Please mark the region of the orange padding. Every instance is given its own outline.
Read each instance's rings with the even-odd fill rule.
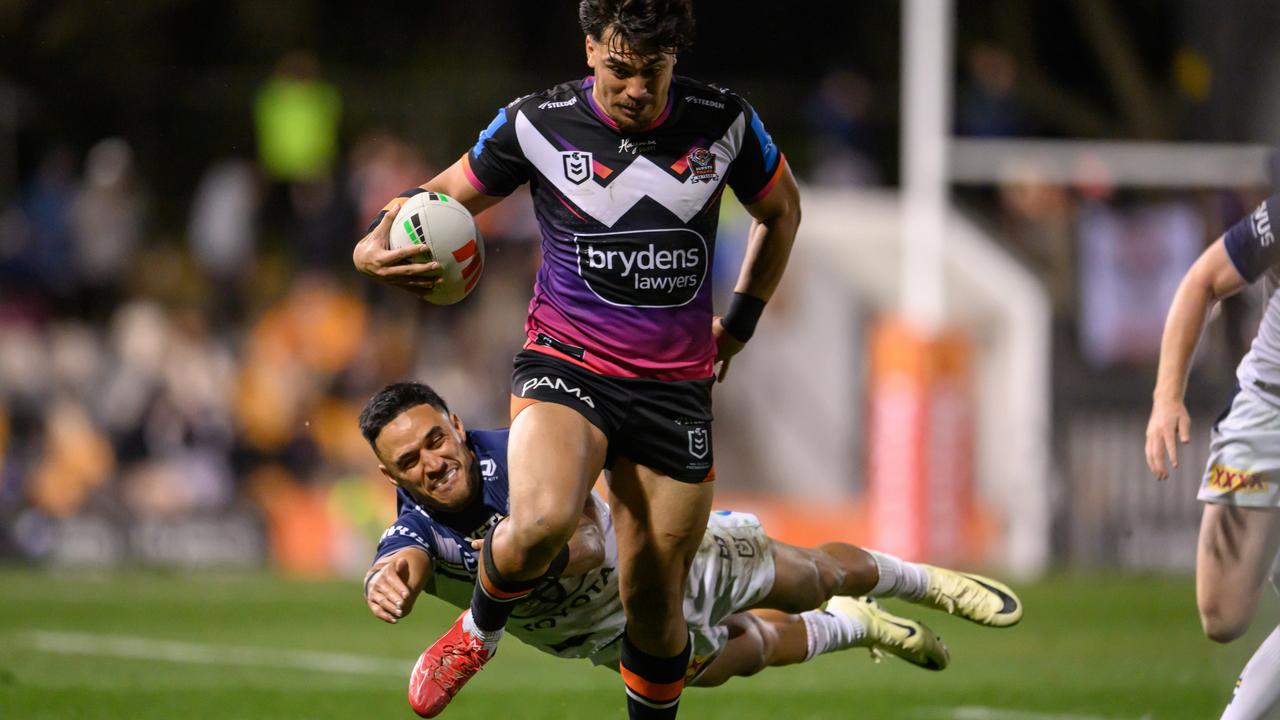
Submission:
[[[541,401],[533,398],[525,398],[512,394],[510,401],[510,419],[512,423],[518,414],[528,407]]]
[[[680,697],[684,684],[684,679],[664,684],[651,682],[630,671],[625,666],[620,666],[619,671],[627,687],[646,698],[656,702],[669,702]]]
[[[503,601],[517,599],[525,597],[532,593],[532,589],[528,589],[515,592],[504,592],[496,588],[486,576],[482,572],[478,574],[478,578],[482,585],[482,589],[487,595],[495,600]]]

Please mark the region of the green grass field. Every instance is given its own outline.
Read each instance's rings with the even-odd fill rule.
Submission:
[[[144,574],[82,575],[0,570],[0,718],[94,719],[193,718],[412,718],[404,698],[406,674],[420,651],[456,614],[437,601],[426,598],[407,621],[392,627],[374,620],[363,607],[356,582],[297,583],[272,577]],[[1098,718],[1216,718],[1241,666],[1268,629],[1260,626],[1234,646],[1213,646],[1199,635],[1190,578],[1068,576],[1020,587],[1027,611],[1023,623],[1009,630],[990,630],[898,603],[885,603],[895,611],[925,620],[944,637],[952,651],[953,665],[943,673],[924,673],[892,658],[873,665],[864,649],[824,656],[811,663],[773,670],[714,689],[688,691],[682,704],[681,718],[901,718],[973,720],[1092,720]],[[620,682],[612,672],[544,656],[509,638],[498,657],[457,699],[444,718],[588,719],[625,717]],[[1276,602],[1269,596],[1261,612],[1275,618]]]

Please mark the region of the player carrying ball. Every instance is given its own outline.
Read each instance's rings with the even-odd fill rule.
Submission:
[[[682,677],[694,685],[711,686],[770,667],[806,661],[827,652],[854,647],[881,649],[927,669],[942,670],[950,661],[944,644],[922,623],[889,614],[861,595],[896,597],[989,626],[1006,627],[1021,619],[1021,603],[1005,585],[988,578],[913,563],[839,542],[808,549],[770,539],[754,515],[718,511],[707,522],[693,563],[683,604],[692,639],[692,656]],[[430,387],[416,383],[398,383],[385,387],[368,402],[360,417],[361,430],[375,452],[384,475],[397,487],[398,518],[383,535],[365,583],[366,602],[375,616],[391,624],[406,616],[423,590],[459,607],[467,608],[482,560],[476,546],[508,509],[508,430],[469,431]],[[545,582],[513,609],[511,632],[538,649],[562,658],[585,658],[617,670],[625,624],[618,587],[618,546],[613,540],[609,507],[588,493],[562,576]],[[456,688],[467,678],[466,653],[452,653],[449,661],[424,673],[415,667],[408,696],[415,710],[421,709],[426,685]]]
[[[704,537],[713,492],[711,387],[717,360],[722,380],[731,358],[751,338],[757,319],[781,279],[800,220],[799,191],[786,163],[752,106],[728,90],[673,75],[678,53],[693,41],[692,0],[582,0],[578,9],[589,75],[516,100],[500,110],[470,151],[446,171],[409,192],[443,192],[478,213],[529,182],[542,235],[542,260],[529,309],[525,347],[514,359],[509,453],[510,516],[487,531],[468,612],[420,659],[420,673],[429,679],[456,662],[459,681],[444,686],[427,681],[419,712],[430,717],[443,709],[462,682],[492,657],[512,611],[566,568],[567,548],[596,479],[604,467],[610,469],[609,502],[616,545],[619,591],[627,622],[618,644],[630,718],[673,718],[693,648],[682,610],[689,569]],[[733,304],[723,318],[713,317],[710,275],[722,192],[732,190],[754,218]],[[388,228],[401,200],[389,203],[383,220],[357,245],[352,258],[362,273],[418,294],[432,291],[434,263],[400,264],[417,253],[416,248],[388,249]]]

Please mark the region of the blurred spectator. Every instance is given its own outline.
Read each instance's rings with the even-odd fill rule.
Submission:
[[[195,190],[187,230],[188,243],[194,256],[205,273],[217,283],[230,288],[241,289],[251,266],[256,246],[256,218],[260,197],[256,173],[251,163],[241,159],[227,159],[215,163],[206,170]],[[223,304],[237,302],[241,292],[221,293],[219,299]]]
[[[1012,245],[1016,254],[1029,264],[1048,289],[1056,320],[1069,324],[1074,322],[1077,290],[1076,245],[1073,200],[1065,187],[1045,181],[1042,170],[1030,162],[1018,167],[1009,168],[1006,181],[998,188],[998,202],[1001,213],[1001,237]]]
[[[253,107],[260,167],[270,184],[265,206],[265,225],[272,239],[283,239],[303,267],[335,270],[349,266],[354,222],[352,207],[335,176],[339,154],[339,128],[343,110],[339,88],[321,78],[318,59],[308,51],[296,50],[285,55],[257,93]]]
[[[342,110],[341,95],[336,87],[320,78],[319,62],[311,52],[296,50],[285,55],[278,63],[273,74],[258,91],[254,105],[254,113],[259,159],[263,171],[272,182],[309,182],[325,178],[332,172],[338,152],[338,131]]]
[[[3,231],[0,235],[0,298],[14,302],[22,296],[56,304],[70,296],[75,286],[75,274],[71,271],[73,252],[71,216],[78,188],[73,152],[67,145],[58,145],[44,155],[35,174],[23,193],[18,215],[6,211]]]
[[[869,120],[873,97],[871,85],[863,75],[849,70],[832,70],[825,74],[806,103],[805,115],[810,135],[810,182],[831,186],[857,186],[878,184],[882,176],[872,159],[876,143]]]
[[[373,218],[389,200],[408,188],[420,185],[436,173],[424,163],[420,150],[394,134],[384,130],[373,130],[360,136],[354,144],[350,156],[351,171],[349,189],[358,218]]]
[[[957,131],[959,135],[986,137],[1022,136],[1030,133],[1029,124],[1015,94],[1018,74],[1016,64],[1012,56],[1003,48],[979,42],[969,48],[965,55],[966,80],[962,85],[957,97]]]
[[[146,202],[137,180],[132,150],[123,139],[110,138],[93,145],[86,158],[83,189],[74,202],[72,210],[74,265],[79,287],[80,309],[83,316],[100,321],[104,320],[120,299],[123,284],[131,269],[134,253],[141,243]]]
[[[1173,202],[1125,210],[1094,203],[1084,207],[1080,214],[1081,272],[1080,346],[1083,357],[1095,370],[1122,363],[1148,363],[1158,355],[1165,316],[1180,279],[1202,250],[1206,227],[1198,214],[1185,203]]]

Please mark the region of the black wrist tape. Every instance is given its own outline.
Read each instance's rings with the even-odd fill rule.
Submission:
[[[745,293],[735,292],[729,309],[722,318],[722,325],[734,338],[744,343],[750,340],[755,330],[758,321],[765,306],[765,301]]]

